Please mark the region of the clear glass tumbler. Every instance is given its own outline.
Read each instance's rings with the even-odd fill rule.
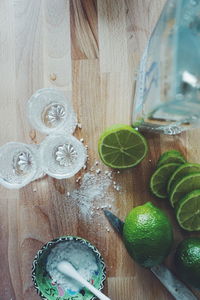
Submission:
[[[0,184],[7,188],[12,189],[18,189],[26,185],[40,176],[42,172],[39,152],[39,148],[35,145],[29,145],[21,143],[15,142],[11,142],[3,145],[0,149]]]
[[[196,127],[200,127],[200,0],[168,0],[165,6],[154,30],[151,36],[141,61],[136,87],[136,91],[133,109],[133,115],[132,122],[134,127],[138,127],[139,130],[150,131],[167,134],[176,134],[188,129]]]
[[[65,134],[53,134],[46,137],[43,141],[40,146],[41,159],[43,167],[44,172],[50,176],[58,179],[69,178],[73,176],[83,167],[85,163],[87,158],[87,154],[86,149],[82,143],[78,139],[73,136]]]
[[[27,102],[27,114],[30,122],[35,129],[45,134],[49,134],[61,131],[71,134],[73,133],[76,127],[77,121],[75,112],[73,110],[71,102],[71,93],[68,93],[66,97],[62,92],[56,89],[50,88],[44,88],[35,92]]]

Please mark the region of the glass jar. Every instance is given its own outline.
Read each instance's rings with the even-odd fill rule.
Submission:
[[[149,131],[173,135],[194,127],[200,127],[200,29],[200,0],[169,0],[166,3],[160,17],[148,43],[141,60],[137,81],[135,98],[133,108],[133,116],[132,120],[133,126],[142,131]]]

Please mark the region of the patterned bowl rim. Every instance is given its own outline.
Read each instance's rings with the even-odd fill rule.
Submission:
[[[34,285],[35,288],[39,296],[44,300],[48,300],[50,299],[46,298],[40,290],[37,284],[36,279],[36,268],[38,264],[38,261],[41,256],[48,248],[54,244],[57,244],[64,241],[72,241],[72,240],[81,242],[81,243],[85,244],[94,252],[102,267],[102,276],[99,290],[102,290],[104,287],[104,283],[106,279],[106,266],[102,256],[101,255],[97,248],[88,241],[86,239],[76,236],[61,236],[61,237],[54,239],[50,241],[43,245],[43,246],[37,253],[32,263],[32,278]],[[90,299],[92,300],[97,299],[96,296],[94,296]]]

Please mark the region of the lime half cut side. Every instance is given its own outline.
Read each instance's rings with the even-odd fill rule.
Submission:
[[[163,165],[154,172],[150,180],[150,188],[153,194],[159,198],[167,198],[168,194],[167,191],[167,187],[168,181],[171,176],[174,172],[180,165],[181,164],[171,163],[169,164],[167,164]]]
[[[189,193],[179,201],[176,207],[176,214],[177,220],[180,226],[184,229],[188,231],[199,231],[200,229],[200,190],[196,190]]]
[[[200,173],[194,173],[196,174],[192,174],[185,176],[176,183],[173,187],[170,194],[170,202],[173,207],[187,194],[195,190],[196,190],[200,189]]]
[[[169,180],[167,190],[169,194],[173,187],[176,183],[178,181],[185,176],[188,175],[195,173],[200,173],[200,164],[194,163],[187,163],[180,165],[180,167],[174,172]]]
[[[99,140],[98,146],[98,150],[100,157],[104,164],[110,167],[118,169],[124,169],[128,168],[133,167],[140,163],[146,155],[148,148],[146,140],[141,134],[130,126],[126,125],[120,125],[116,125],[109,128],[102,134]]]
[[[158,168],[163,165],[165,164],[172,163],[177,163],[181,164],[186,163],[186,160],[185,159],[179,151],[175,150],[171,150],[164,152],[160,157],[157,164],[157,168]]]

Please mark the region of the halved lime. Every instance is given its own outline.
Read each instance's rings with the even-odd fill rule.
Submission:
[[[153,194],[159,198],[166,198],[168,194],[167,193],[167,187],[168,181],[171,176],[174,172],[180,165],[181,164],[172,163],[168,163],[170,164],[165,164],[158,168],[153,174],[150,180],[150,188]]]
[[[118,124],[120,125],[115,125],[105,131],[101,136],[99,140],[98,146],[98,150],[100,157],[104,163],[106,165],[113,168],[122,169],[129,168],[135,166],[141,162],[146,155],[148,148],[146,140],[141,134],[130,126],[126,125]]]
[[[169,180],[167,190],[169,194],[173,186],[178,181],[185,176],[191,174],[196,173],[200,173],[200,164],[192,163],[181,164],[180,166],[172,175]]]
[[[188,231],[196,231],[200,230],[200,190],[195,190],[185,195],[178,203],[176,209],[176,214],[177,220],[180,226],[184,229]]]
[[[178,202],[180,200],[187,194],[195,190],[200,189],[200,173],[195,173],[197,174],[192,174],[185,176],[178,181],[176,183],[173,187],[170,194],[170,201],[172,206],[174,207]]]
[[[164,152],[160,157],[159,159],[156,167],[158,168],[163,165],[165,164],[172,163],[177,163],[182,164],[186,162],[185,158],[182,155],[179,151],[175,150],[171,150]]]

